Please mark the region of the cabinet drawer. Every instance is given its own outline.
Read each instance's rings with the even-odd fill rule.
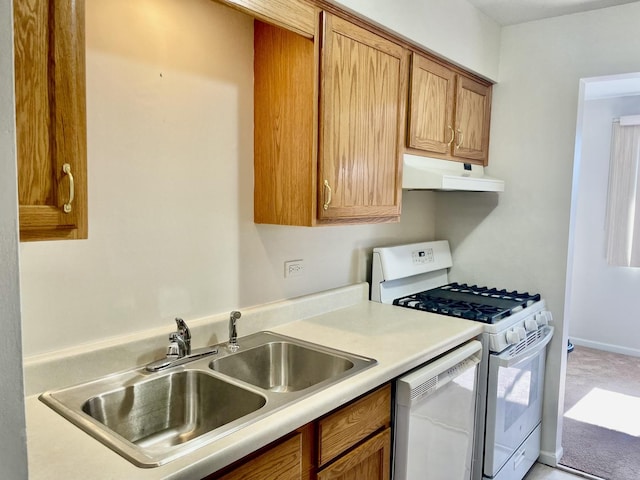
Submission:
[[[317,480],[359,480],[363,479],[372,480],[388,480],[390,477],[390,428],[387,428],[333,463],[317,475]]]
[[[319,467],[325,464],[355,445],[377,430],[390,425],[391,401],[391,386],[388,384],[378,390],[331,414],[318,422],[318,455]]]
[[[290,480],[298,480],[302,478],[303,457],[302,446],[302,433],[296,433],[293,437],[269,449],[221,477],[217,476],[207,478],[216,478],[220,480],[263,480],[267,479]]]

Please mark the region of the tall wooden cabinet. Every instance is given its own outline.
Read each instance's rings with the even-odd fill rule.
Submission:
[[[403,149],[408,56],[403,48],[347,21],[323,12],[315,40],[257,21],[254,30],[255,39],[254,76],[255,84],[254,218],[256,222],[308,226],[330,223],[366,223],[398,220],[401,208],[401,157]]]
[[[403,48],[341,18],[326,14],[323,17],[320,105],[319,181],[322,191],[319,218],[329,220],[347,218],[394,218],[400,215],[401,183],[401,158],[403,147],[404,102],[406,85],[407,54]]]
[[[316,134],[317,101],[315,49],[314,41],[289,31],[255,20],[254,27],[254,219],[256,223],[264,223],[294,225],[313,225],[315,218],[316,197],[315,192],[317,147]]]
[[[43,240],[87,238],[86,148],[84,28],[84,0],[14,0],[15,81],[19,211],[21,240]]]
[[[491,94],[491,86],[461,74],[446,66],[417,54],[413,53],[412,57],[407,146],[416,150],[412,153],[428,152],[438,157],[487,165],[488,154]]]

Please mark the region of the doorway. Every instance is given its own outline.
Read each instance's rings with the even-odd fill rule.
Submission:
[[[565,380],[565,399],[562,434],[563,456],[559,463],[609,479],[623,480],[636,478],[640,465],[630,465],[633,455],[626,456],[631,449],[636,455],[640,445],[640,432],[630,434],[624,431],[633,418],[624,413],[629,408],[640,409],[640,377],[636,382],[630,374],[640,368],[640,326],[632,314],[640,285],[640,269],[607,266],[605,255],[605,218],[612,121],[624,115],[640,114],[640,73],[615,76],[581,79],[580,86],[567,271],[567,289],[565,315],[569,336],[577,348],[568,357]],[[627,466],[633,467],[630,477],[624,472]],[[635,383],[639,385],[637,391],[630,387]]]

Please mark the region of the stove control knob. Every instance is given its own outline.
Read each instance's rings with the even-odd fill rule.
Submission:
[[[530,332],[538,330],[538,323],[535,318],[530,318],[525,321],[525,328],[527,332]]]
[[[506,332],[506,340],[509,345],[515,344],[519,342],[520,338],[517,331],[513,330],[511,330]]]
[[[527,335],[525,328],[521,326],[517,327],[516,326],[515,330],[518,335],[519,341],[525,340]]]
[[[546,310],[542,312],[547,320],[547,323],[549,323],[553,322],[553,317],[551,311]]]
[[[546,314],[548,312],[544,311],[540,312],[535,315],[535,321],[537,322],[538,326],[544,326],[548,324],[548,318]]]

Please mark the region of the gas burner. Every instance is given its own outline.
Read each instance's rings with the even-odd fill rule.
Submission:
[[[466,284],[451,283],[437,288],[395,299],[392,304],[405,307],[487,323],[494,323],[517,312],[522,310],[540,300],[540,294],[520,293],[516,291],[499,290],[495,288],[481,287],[476,285],[470,286]]]
[[[526,302],[525,306],[529,306],[541,299],[539,294],[530,295],[528,292],[522,293],[515,291],[510,292],[505,289],[499,290],[496,288],[491,288],[484,286],[481,287],[476,285],[470,286],[465,284],[452,283],[432,290],[444,290],[454,292],[466,293],[486,297],[498,298],[508,300],[513,300],[517,302]]]

